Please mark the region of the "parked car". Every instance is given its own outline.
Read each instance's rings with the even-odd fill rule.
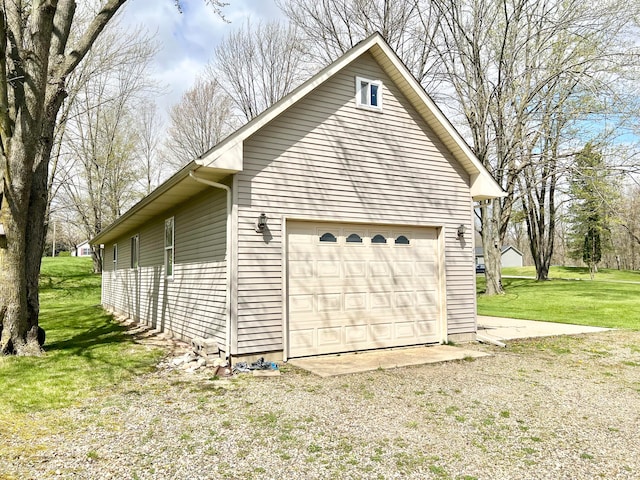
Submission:
[[[485,264],[477,264],[476,267],[476,274],[485,273]]]

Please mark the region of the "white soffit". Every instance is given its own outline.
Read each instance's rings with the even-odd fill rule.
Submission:
[[[120,236],[135,230],[148,221],[210,187],[208,187],[194,180],[189,177],[189,171],[196,170],[204,174],[200,176],[213,181],[219,181],[231,173],[235,173],[227,170],[202,168],[194,162],[190,162],[170,178],[126,212],[89,242],[93,245],[104,243],[110,243]]]

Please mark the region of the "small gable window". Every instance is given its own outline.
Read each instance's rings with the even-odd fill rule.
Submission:
[[[410,243],[409,239],[405,236],[403,235],[399,235],[395,240],[395,244],[400,245],[409,245]]]
[[[320,242],[329,242],[333,243],[337,242],[337,240],[335,236],[331,233],[327,232],[328,233],[325,233],[319,238]]]
[[[382,83],[377,80],[371,80],[361,77],[356,77],[356,103],[358,107],[363,107],[378,110],[382,110]]]
[[[387,242],[387,240],[383,235],[379,234],[378,234],[373,237],[372,236],[371,243],[374,244],[386,244]]]
[[[346,238],[346,242],[349,243],[362,243],[362,239],[358,234],[352,233]]]

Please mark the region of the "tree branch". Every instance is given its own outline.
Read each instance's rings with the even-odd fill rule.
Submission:
[[[75,46],[65,57],[60,74],[61,76],[65,76],[74,70],[90,49],[100,34],[111,19],[126,2],[128,0],[109,0],[92,21],[85,32],[80,38]],[[72,18],[68,20],[71,22]]]

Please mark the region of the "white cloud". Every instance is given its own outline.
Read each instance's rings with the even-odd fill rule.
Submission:
[[[160,48],[154,62],[154,77],[163,85],[167,85],[167,94],[158,100],[159,109],[165,111],[179,100],[181,96],[193,83],[213,54],[215,47],[226,34],[241,24],[249,17],[253,20],[281,18],[281,14],[273,0],[228,0],[229,5],[222,10],[228,23],[218,16],[213,8],[203,0],[181,0],[183,13],[179,13],[173,0],[130,0],[124,10],[122,19],[125,24],[145,26],[151,33],[156,33]]]

